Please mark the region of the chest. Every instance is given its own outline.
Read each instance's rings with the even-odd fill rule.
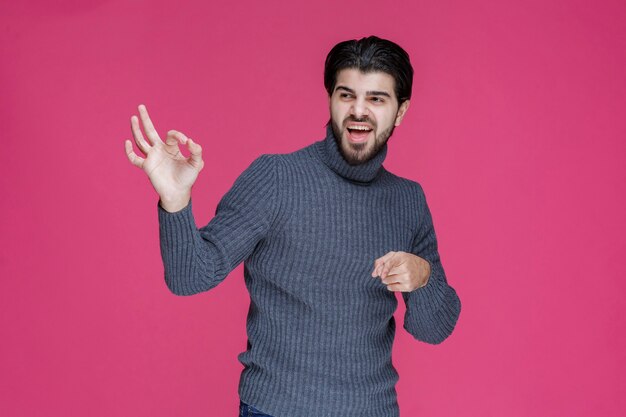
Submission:
[[[362,291],[369,293],[374,288],[385,290],[371,275],[375,260],[390,251],[409,251],[414,236],[416,217],[405,195],[391,189],[382,190],[345,184],[338,189],[332,186],[292,190],[289,200],[282,202],[283,216],[266,240],[257,249],[253,267],[277,285],[291,291],[297,292],[307,289],[314,292],[352,293]]]

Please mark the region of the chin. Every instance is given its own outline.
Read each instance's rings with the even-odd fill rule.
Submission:
[[[341,152],[345,160],[351,165],[358,165],[368,161],[371,157],[371,150],[368,142],[365,142],[356,146],[354,144],[348,143],[342,146]]]

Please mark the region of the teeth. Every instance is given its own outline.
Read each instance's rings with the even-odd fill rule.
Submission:
[[[371,130],[371,128],[364,126],[349,126],[348,129],[354,130],[358,130],[367,131]]]

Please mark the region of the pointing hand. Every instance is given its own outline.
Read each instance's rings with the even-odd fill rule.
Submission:
[[[383,284],[387,285],[387,290],[394,291],[409,292],[421,287],[425,286],[428,282],[431,270],[429,262],[422,258],[411,253],[390,251],[383,256],[375,260],[372,277],[380,277]]]

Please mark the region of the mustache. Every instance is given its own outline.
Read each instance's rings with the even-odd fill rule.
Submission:
[[[372,125],[374,127],[376,127],[376,123],[372,121],[369,117],[366,116],[361,118],[357,118],[352,116],[347,116],[349,117],[345,118],[343,123],[345,127],[345,125],[350,122],[364,123],[368,123]]]

